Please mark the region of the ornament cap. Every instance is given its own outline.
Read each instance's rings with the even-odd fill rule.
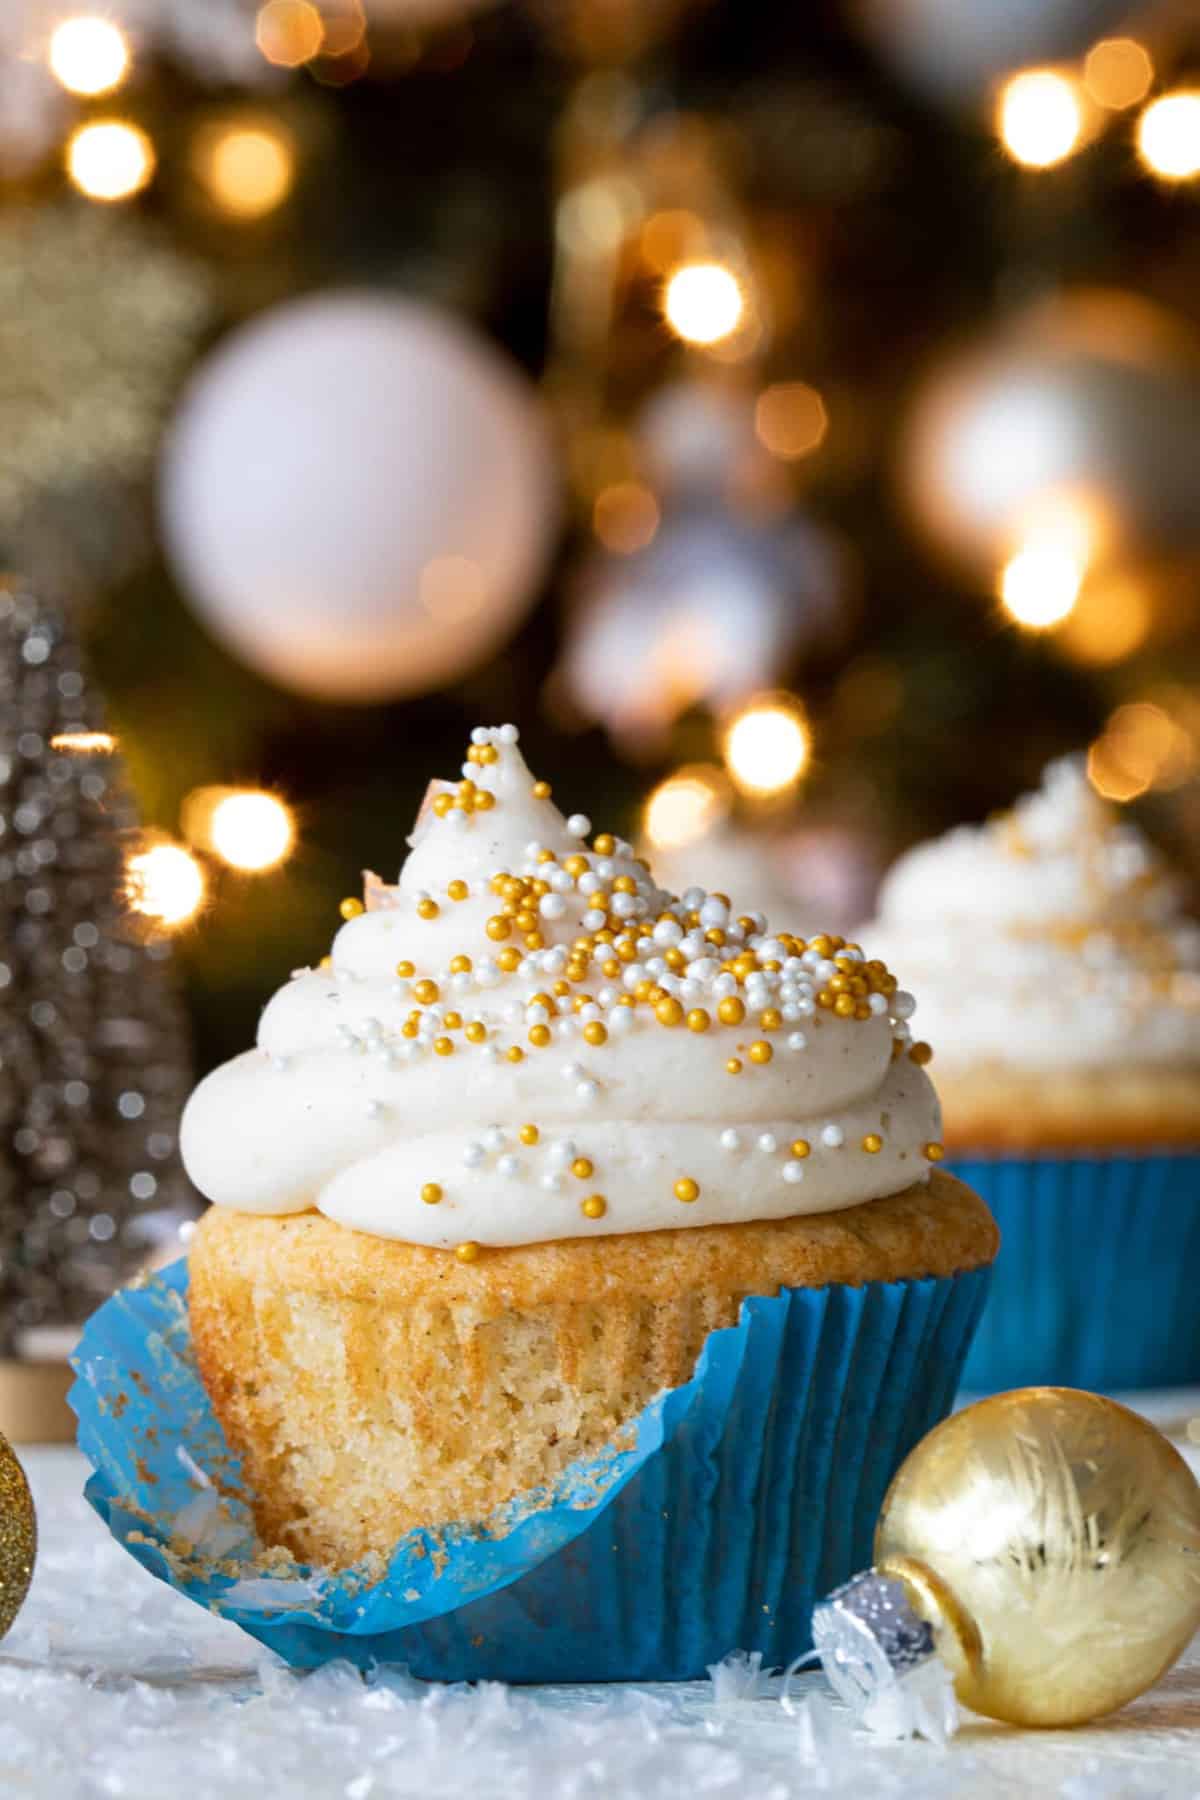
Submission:
[[[933,1626],[917,1611],[907,1584],[896,1576],[874,1568],[857,1575],[826,1597],[814,1610],[812,1626],[814,1644],[831,1685],[857,1716],[883,1690],[936,1658]]]

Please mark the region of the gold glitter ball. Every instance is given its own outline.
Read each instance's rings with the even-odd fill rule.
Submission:
[[[0,1637],[7,1633],[25,1599],[32,1575],[36,1551],[36,1519],[31,1495],[24,1472],[7,1440],[0,1436]]]

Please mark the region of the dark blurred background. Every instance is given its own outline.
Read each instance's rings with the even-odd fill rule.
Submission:
[[[205,881],[203,902],[167,868],[158,907],[185,967],[200,1070],[250,1043],[258,1009],[292,967],[318,959],[364,866],[393,878],[428,778],[456,772],[472,724],[517,720],[531,762],[570,807],[660,848],[668,866],[733,870],[742,892],[794,907],[799,926],[852,925],[886,862],[907,842],[1008,803],[1054,754],[1087,750],[1094,783],[1197,867],[1200,817],[1196,570],[1200,538],[1200,20],[1193,5],[1124,7],[1097,0],[867,0],[780,6],[745,0],[280,0],[150,0],[56,7],[6,0],[0,109],[0,524],[12,563],[63,601],[84,643],[147,828],[188,849]],[[230,790],[270,794],[271,807],[218,817]]]

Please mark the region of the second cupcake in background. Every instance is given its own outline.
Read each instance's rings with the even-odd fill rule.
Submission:
[[[1200,1380],[1200,1312],[1193,1299],[1200,1258],[1200,929],[1184,913],[1182,886],[1139,830],[1092,790],[1082,758],[1050,764],[1040,789],[982,827],[962,827],[901,857],[882,886],[878,920],[860,933],[869,955],[898,955],[921,1000],[922,1028],[936,1048],[935,1080],[944,1106],[946,1143],[956,1171],[986,1196],[1002,1229],[994,1292],[963,1377],[969,1389],[988,1390],[1041,1382],[1117,1390],[1182,1385]]]

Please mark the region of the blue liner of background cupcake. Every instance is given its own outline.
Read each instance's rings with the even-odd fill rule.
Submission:
[[[792,1291],[744,1302],[738,1325],[710,1335],[691,1381],[658,1397],[637,1418],[626,1448],[569,1474],[541,1506],[514,1508],[488,1530],[413,1531],[396,1546],[381,1580],[295,1568],[288,1578],[262,1574],[241,1479],[193,1363],[186,1305],[187,1269],[182,1261],[140,1289],[118,1293],[88,1323],[74,1360],[79,1443],[95,1468],[86,1496],[119,1542],[153,1575],[241,1627],[297,1668],[345,1657],[359,1666],[401,1662],[422,1679],[520,1682],[693,1679],[734,1647],[761,1651],[767,1665],[782,1665],[809,1648],[813,1602],[870,1561],[874,1525],[889,1481],[908,1451],[948,1412],[987,1289],[986,1268],[949,1279]],[[199,1535],[204,1555],[180,1556],[178,1540]]]
[[[1002,1233],[991,1297],[963,1372],[964,1388],[976,1394],[1034,1384],[1066,1385],[1111,1392],[1200,1384],[1200,1306],[1195,1295],[1200,1259],[1200,1154],[1162,1150],[1148,1153],[955,1158],[952,1171],[983,1196]]]

